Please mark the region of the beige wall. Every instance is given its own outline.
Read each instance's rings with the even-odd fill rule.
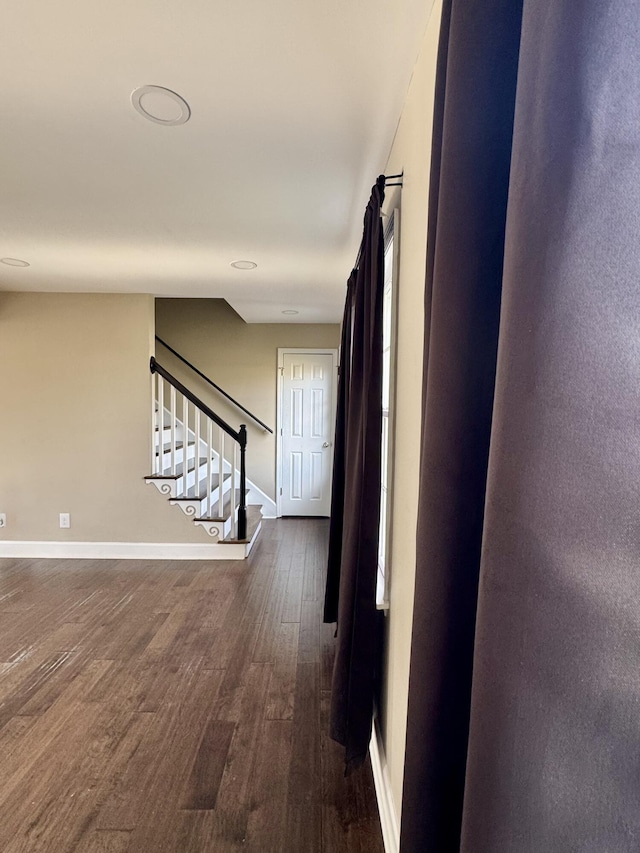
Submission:
[[[383,742],[397,817],[401,805],[406,728],[407,701],[416,556],[415,550],[420,442],[427,214],[436,53],[441,9],[441,0],[436,0],[386,169],[386,174],[396,174],[404,170],[402,194],[397,189],[388,193],[384,208],[387,212],[398,206],[400,210],[400,250],[398,308],[395,455],[394,459],[392,540],[391,549],[390,605],[386,625],[386,663],[381,715]]]
[[[223,299],[156,299],[156,331],[159,336],[274,430],[276,425],[277,381],[277,349],[287,347],[333,348],[339,347],[339,325],[277,324],[246,324]],[[245,421],[248,431],[247,476],[270,497],[275,498],[276,439],[257,426],[241,412],[229,404],[209,386],[158,344],[156,358],[234,428]]]
[[[0,511],[7,514],[7,526],[0,533],[3,540],[146,542],[207,542],[206,532],[195,529],[185,516],[142,479],[149,472],[151,396],[148,364],[153,342],[153,297],[138,295],[0,293],[0,401]],[[72,525],[67,531],[59,528],[59,512],[70,512]]]

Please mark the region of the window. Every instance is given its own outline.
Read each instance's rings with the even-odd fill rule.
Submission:
[[[395,360],[396,264],[397,227],[398,215],[395,210],[389,217],[385,235],[383,308],[382,419],[380,506],[380,521],[378,551],[378,566],[376,592],[376,602],[379,609],[387,609],[388,605],[389,557],[390,549],[391,509],[390,491],[392,479],[392,461],[393,407],[395,376]]]

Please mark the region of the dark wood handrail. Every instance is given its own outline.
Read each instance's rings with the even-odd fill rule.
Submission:
[[[246,497],[246,457],[247,435],[246,424],[241,424],[237,432],[204,403],[175,377],[161,365],[152,356],[150,360],[150,371],[159,375],[163,378],[187,399],[222,429],[239,444],[240,458],[240,490],[237,523],[237,537],[240,541],[246,538],[247,526]],[[232,465],[232,477],[236,476]],[[184,424],[185,431],[189,425]],[[197,455],[200,448],[196,448]]]
[[[247,415],[269,433],[273,434],[273,430],[261,420],[235,399],[178,352],[158,336],[156,334],[155,339],[162,345],[216,390]]]
[[[240,432],[235,430],[228,424],[168,371],[163,366],[158,363],[154,357],[150,358],[150,367],[151,373],[157,373],[172,385],[191,402],[235,440],[240,443],[241,439]]]

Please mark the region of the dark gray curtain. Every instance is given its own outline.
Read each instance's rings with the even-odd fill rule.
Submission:
[[[640,848],[640,351],[640,78],[638,72],[640,3],[593,0],[448,0],[445,4],[438,82],[436,193],[432,185],[422,457],[417,570],[401,847],[404,853],[636,853]]]
[[[325,599],[325,621],[337,620],[337,641],[331,700],[331,736],[344,746],[347,770],[359,765],[366,758],[371,731],[374,693],[380,664],[382,615],[376,608],[375,598],[380,504],[380,483],[382,372],[382,301],[384,278],[384,242],[380,211],[384,195],[384,176],[379,176],[365,213],[364,232],[357,265],[350,279],[343,328],[343,347],[339,390],[327,588]]]
[[[595,0],[525,1],[503,282],[503,306],[483,549],[462,849],[467,853],[568,853],[638,853],[640,844],[640,3]]]
[[[340,359],[340,369],[338,385],[334,447],[329,544],[328,551],[328,568],[326,584],[324,608],[324,622],[328,623],[337,622],[344,521],[346,461],[346,421],[349,402],[349,394],[351,371],[351,360],[357,274],[355,268],[349,277],[341,330]]]
[[[476,605],[499,320],[504,239],[520,25],[520,6],[515,0],[445,3],[439,55],[431,189],[429,265],[426,298],[428,317],[425,352],[421,470],[414,625],[413,630],[405,778],[402,814],[402,846],[404,851],[458,852],[464,787]]]

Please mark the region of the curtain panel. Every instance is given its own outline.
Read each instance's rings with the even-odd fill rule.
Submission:
[[[340,359],[340,369],[338,383],[332,483],[331,508],[327,575],[324,608],[324,623],[337,622],[344,521],[346,463],[346,422],[348,407],[351,370],[352,344],[357,274],[355,268],[349,277],[341,330]]]
[[[422,445],[415,598],[402,827],[403,850],[445,852],[458,851],[465,774],[476,606],[500,310],[504,240],[517,65],[517,39],[520,29],[519,5],[511,0],[489,3],[483,2],[445,3],[439,56],[429,219],[430,227],[426,299],[429,324],[425,338]]]
[[[640,849],[640,785],[638,774],[640,731],[640,81],[638,66],[640,5],[629,0],[445,0],[438,69],[428,253],[422,443],[417,566],[401,840],[402,853],[631,853]]]
[[[380,667],[382,615],[375,606],[380,498],[382,405],[382,308],[384,277],[384,241],[381,217],[385,178],[381,175],[373,188],[364,219],[364,232],[356,268],[350,277],[342,331],[342,346],[335,445],[334,472],[325,611],[325,621],[337,621],[337,641],[332,685],[330,735],[345,747],[345,758],[348,771],[362,763],[366,757],[371,734],[374,694]]]

